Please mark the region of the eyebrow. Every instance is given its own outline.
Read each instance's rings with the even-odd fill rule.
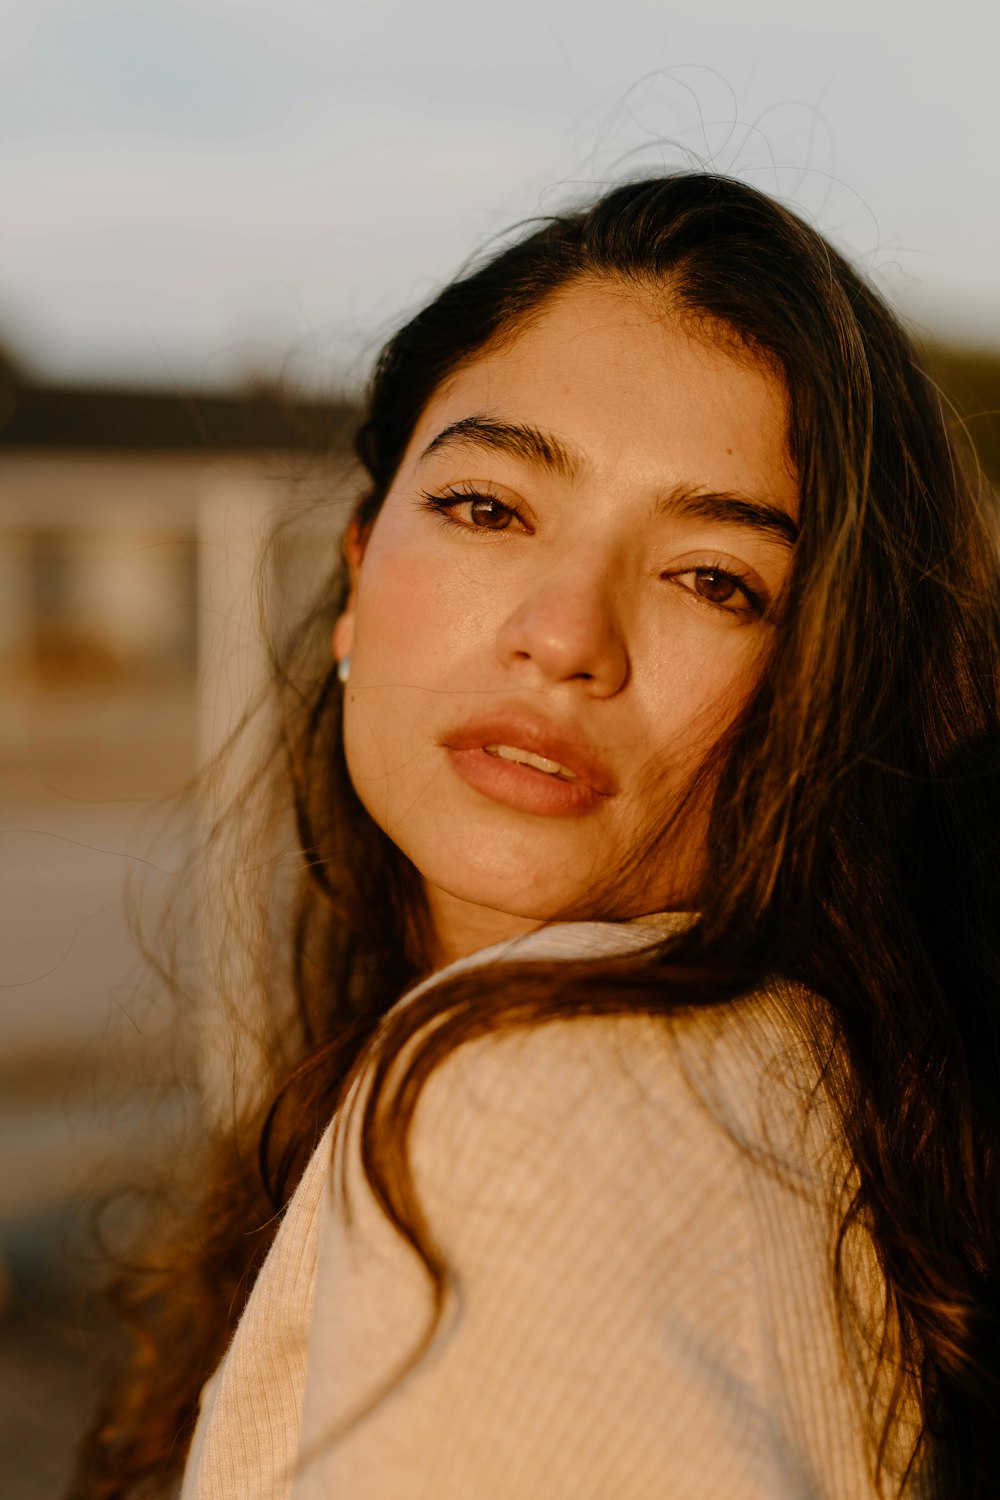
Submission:
[[[423,462],[436,452],[449,446],[474,446],[483,447],[541,464],[569,481],[578,480],[584,467],[581,456],[553,435],[529,425],[502,421],[483,415],[471,415],[453,423],[437,434],[422,452],[419,461]]]
[[[587,468],[582,454],[553,435],[530,425],[503,421],[483,414],[474,414],[452,423],[435,436],[419,456],[418,463],[423,463],[435,453],[450,447],[481,447],[539,464],[574,483]],[[759,498],[733,492],[691,488],[680,485],[658,496],[654,508],[656,514],[678,513],[724,524],[752,528],[793,547],[798,538],[800,528],[786,510]]]
[[[781,507],[759,499],[732,492],[695,489],[689,489],[681,485],[660,495],[655,503],[656,514],[674,512],[724,524],[749,527],[763,532],[793,547],[799,537],[799,527],[790,514]]]

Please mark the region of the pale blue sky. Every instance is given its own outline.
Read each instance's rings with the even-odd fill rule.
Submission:
[[[923,329],[973,344],[1000,344],[1000,112],[996,103],[1000,10],[995,1],[843,0],[825,9],[787,0],[569,3],[565,0],[363,0],[7,0],[0,42],[0,336],[36,370],[54,377],[218,385],[277,364],[308,381],[362,376],[379,335],[508,222],[554,207],[635,168],[704,161],[782,195],[856,257],[900,309]]]

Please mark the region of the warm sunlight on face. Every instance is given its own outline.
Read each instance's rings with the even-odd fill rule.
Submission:
[[[483,355],[444,384],[424,412],[357,565],[355,593],[335,635],[335,649],[353,655],[345,706],[345,748],[352,780],[365,808],[423,874],[446,959],[529,928],[550,916],[635,916],[683,904],[693,897],[704,834],[704,816],[689,818],[607,899],[608,884],[675,804],[697,761],[734,719],[753,685],[774,629],[774,608],[790,566],[798,508],[797,484],[787,455],[785,388],[770,370],[640,297],[607,283],[578,283],[559,294],[511,347]]]

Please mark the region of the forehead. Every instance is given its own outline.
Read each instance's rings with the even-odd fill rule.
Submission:
[[[497,347],[482,352],[445,381],[428,404],[411,439],[404,464],[413,463],[443,429],[475,415],[531,425],[552,434],[581,457],[584,472],[601,482],[654,484],[687,483],[764,490],[797,517],[799,491],[788,453],[788,403],[784,385],[775,368],[663,300],[607,283],[585,281],[554,295],[523,329]]]

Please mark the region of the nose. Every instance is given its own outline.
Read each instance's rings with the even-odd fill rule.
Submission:
[[[497,648],[501,661],[530,686],[546,687],[559,683],[576,683],[592,697],[611,697],[623,687],[629,676],[629,658],[611,579],[599,564],[586,569],[576,558],[572,567],[552,567],[518,598],[498,630]]]

